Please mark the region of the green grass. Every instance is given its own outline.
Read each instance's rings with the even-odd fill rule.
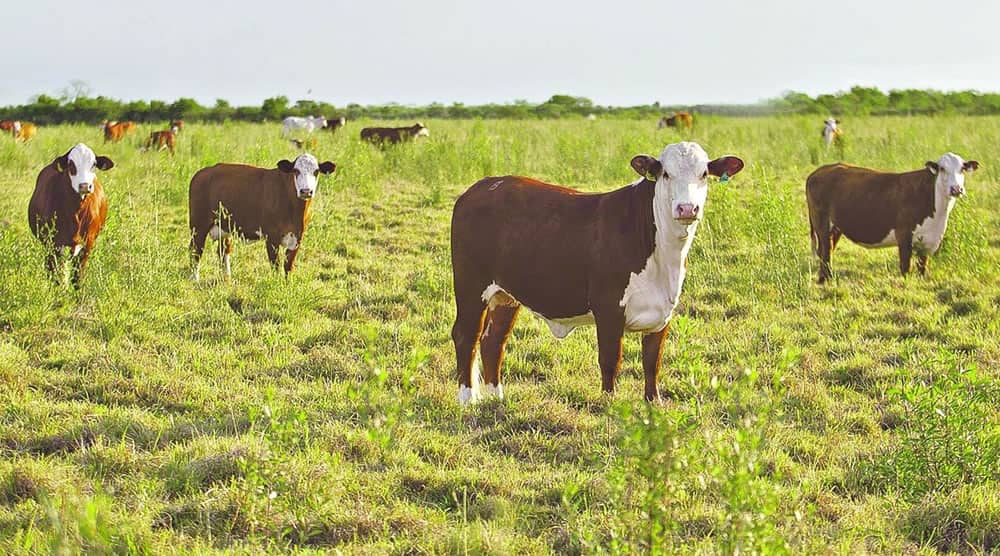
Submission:
[[[816,118],[730,120],[705,117],[692,133],[711,155],[737,154],[748,166],[728,184],[715,184],[689,260],[687,283],[665,347],[661,388],[669,400],[651,409],[642,402],[638,336],[627,336],[623,369],[614,398],[601,395],[594,329],[582,329],[560,343],[528,312],[518,320],[505,361],[506,399],[462,410],[457,404],[450,328],[454,314],[448,241],[451,202],[464,188],[485,175],[514,173],[599,192],[633,181],[628,161],[636,153],[656,154],[681,134],[635,121],[429,121],[430,139],[383,152],[358,142],[358,121],[335,136],[321,135],[317,157],[339,164],[333,178],[321,179],[313,220],[289,280],[270,272],[262,244],[236,245],[232,283],[223,282],[215,255],[205,254],[200,284],[188,280],[186,187],[196,169],[221,161],[269,165],[296,154],[273,125],[190,126],[180,135],[178,156],[138,152],[137,140],[105,147],[97,127],[43,127],[31,144],[0,143],[0,552],[191,553],[290,549],[360,553],[534,553],[663,551],[673,553],[928,553],[938,550],[972,554],[999,550],[997,469],[1000,360],[1000,164],[990,158],[1000,138],[1000,118],[870,118],[845,122],[847,161],[883,169],[912,170],[950,150],[983,163],[952,215],[943,249],[931,260],[929,277],[898,277],[895,250],[867,250],[844,242],[834,256],[834,282],[817,287],[803,192],[807,173],[836,156],[822,148]],[[53,285],[45,275],[42,249],[26,229],[26,208],[38,170],[80,140],[117,162],[102,177],[111,212],[80,293]]]

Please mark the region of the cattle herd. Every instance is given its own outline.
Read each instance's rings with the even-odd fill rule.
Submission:
[[[501,374],[505,346],[522,305],[542,318],[556,337],[563,338],[580,325],[596,325],[603,390],[613,392],[622,356],[623,333],[641,332],[646,400],[656,400],[662,345],[685,278],[687,256],[704,213],[710,176],[725,181],[742,170],[745,162],[731,154],[711,159],[697,142],[668,144],[657,158],[640,153],[629,162],[640,179],[608,193],[591,194],[514,175],[482,178],[457,198],[452,216],[451,248],[456,314],[452,335],[455,349],[460,403],[467,404],[488,395],[503,397]],[[900,273],[907,274],[915,253],[920,274],[926,273],[929,256],[939,250],[954,202],[965,193],[965,175],[979,168],[979,163],[948,152],[917,170],[893,174],[839,163],[818,167],[805,181],[812,250],[819,259],[818,280],[821,284],[832,278],[830,256],[842,235],[865,247],[898,247]],[[198,265],[208,237],[216,241],[225,276],[231,278],[230,259],[234,240],[264,240],[270,264],[278,270],[280,250],[284,247],[284,273],[290,273],[307,228],[319,175],[333,173],[337,165],[304,152],[291,161],[279,160],[274,168],[222,163],[199,170],[191,179],[189,194],[191,278],[198,280]],[[46,266],[56,281],[62,282],[61,262],[68,258],[73,286],[78,286],[108,212],[108,204],[96,172],[112,169],[113,161],[80,142],[40,170],[28,208],[29,230],[47,247]],[[379,146],[407,142],[430,134],[420,122],[412,126],[364,128],[360,140]],[[345,118],[289,117],[282,121],[282,135],[345,127]],[[184,121],[174,119],[166,130],[152,132],[143,147],[173,151]],[[105,142],[118,142],[136,129],[135,122],[106,122],[103,126]],[[19,141],[28,142],[36,132],[34,124],[3,120],[0,128]],[[658,127],[693,127],[693,117],[685,111],[660,119]],[[843,134],[838,120],[826,119],[821,136],[828,147]],[[300,150],[316,141],[289,139]]]

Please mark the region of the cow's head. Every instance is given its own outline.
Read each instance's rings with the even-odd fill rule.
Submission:
[[[928,161],[925,166],[932,174],[936,175],[935,186],[937,190],[950,197],[962,197],[965,193],[965,173],[978,170],[979,164],[976,160],[965,161],[959,156],[950,152],[941,156],[937,162]]]
[[[307,153],[299,156],[295,159],[294,163],[287,160],[282,160],[277,163],[277,167],[281,172],[293,174],[297,196],[304,201],[310,199],[315,195],[319,173],[330,174],[335,170],[336,166],[333,162],[327,161],[320,164],[313,155]]]
[[[741,171],[744,165],[740,158],[733,156],[726,156],[711,160],[699,144],[691,142],[682,142],[666,146],[658,160],[648,155],[638,155],[632,159],[631,165],[638,173],[647,179],[655,182],[656,192],[666,191],[669,209],[674,221],[685,226],[697,222],[702,217],[707,196],[707,179],[709,175],[720,177],[732,176]]]
[[[825,120],[825,127],[831,129],[836,129],[838,124],[839,124],[839,120],[836,119],[831,117]]]
[[[95,187],[96,170],[109,170],[115,165],[110,158],[103,156],[96,156],[92,149],[83,143],[78,143],[65,154],[54,160],[55,169],[69,178],[71,189],[83,198],[92,193]]]
[[[428,137],[430,134],[429,129],[420,122],[416,122],[416,124],[412,127],[415,129],[414,136],[421,136]]]

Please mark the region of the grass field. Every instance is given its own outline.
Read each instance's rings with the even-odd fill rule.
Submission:
[[[556,342],[542,322],[525,312],[515,329],[505,364],[506,399],[459,408],[450,330],[454,313],[448,240],[451,207],[457,194],[483,176],[515,173],[596,192],[632,182],[629,158],[638,153],[656,154],[682,134],[636,121],[429,121],[430,139],[383,152],[358,142],[359,121],[334,136],[319,135],[318,159],[336,161],[338,172],[320,182],[313,219],[290,279],[271,272],[261,243],[236,245],[232,282],[224,282],[214,254],[206,253],[199,284],[188,280],[187,188],[194,171],[222,160],[270,166],[297,153],[279,137],[280,125],[189,125],[180,136],[178,155],[139,152],[134,141],[105,147],[97,127],[42,127],[32,144],[0,142],[0,553],[177,553],[341,550],[348,553],[837,553],[988,553],[1000,550],[1000,165],[1000,118],[845,118],[847,161],[883,169],[912,170],[950,150],[982,163],[952,215],[945,241],[925,277],[898,277],[895,250],[867,250],[844,241],[833,257],[835,280],[817,287],[804,200],[804,177],[836,155],[821,148],[821,118],[701,119],[691,136],[713,156],[736,153],[748,166],[728,184],[715,183],[689,261],[687,282],[665,346],[661,388],[668,400],[653,408],[642,402],[639,336],[628,336],[617,394],[602,396],[593,327]],[[117,162],[102,178],[111,213],[79,293],[53,285],[44,272],[42,247],[27,232],[26,209],[38,170],[80,140]]]

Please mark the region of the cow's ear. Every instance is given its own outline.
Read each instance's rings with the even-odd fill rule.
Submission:
[[[939,167],[937,163],[932,161],[927,161],[925,164],[926,168],[933,174],[935,175],[939,172]]]
[[[114,162],[109,158],[105,156],[98,156],[96,159],[96,165],[99,170],[105,171],[110,169],[114,167]]]
[[[277,164],[277,168],[281,171],[286,173],[290,173],[294,172],[294,164],[286,159],[281,159]]]
[[[336,168],[336,164],[330,161],[325,161],[319,165],[319,171],[324,174],[328,174],[333,173]]]
[[[744,168],[744,163],[740,158],[733,156],[724,156],[708,162],[708,173],[717,177],[730,177],[740,172]]]
[[[56,170],[61,173],[65,172],[68,164],[68,153],[56,158],[53,162]]]
[[[978,161],[972,160],[964,162],[964,163],[962,168],[963,172],[970,172],[978,170],[979,166]]]
[[[632,159],[630,163],[632,167],[638,174],[651,181],[657,181],[662,171],[662,166],[660,162],[651,156],[645,155],[637,155]]]

